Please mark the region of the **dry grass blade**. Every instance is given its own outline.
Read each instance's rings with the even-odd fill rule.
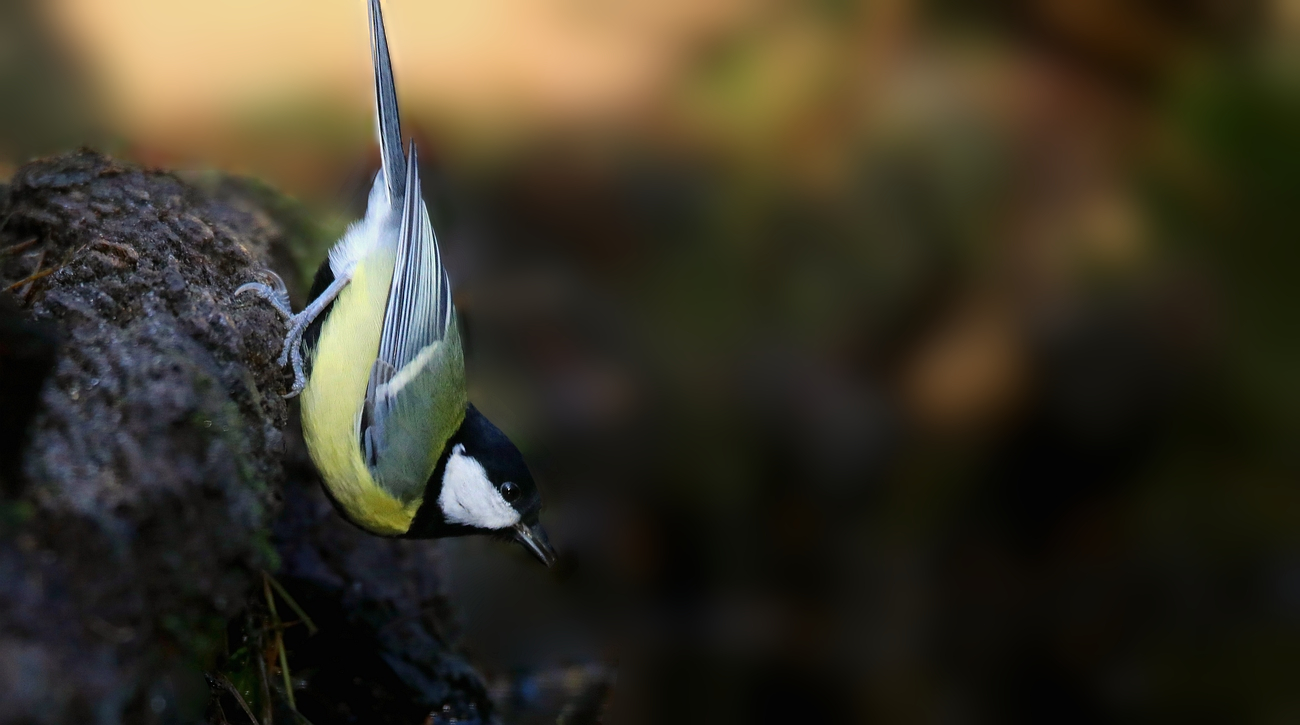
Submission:
[[[307,614],[279,583],[275,578],[265,571],[262,571],[263,575],[273,588],[278,595],[286,602],[300,619],[307,627],[310,635],[314,635],[319,631],[318,628]]]
[[[217,676],[217,682],[232,695],[243,711],[249,719],[255,725],[261,725],[242,695],[230,680],[222,673]]]
[[[263,655],[265,648],[261,632],[256,632],[258,656],[256,658],[258,665],[259,682],[262,704],[262,725],[272,725],[272,708],[268,672],[267,658]]]
[[[19,253],[32,246],[38,241],[39,237],[34,237],[4,248],[0,248],[0,256],[5,256]]]
[[[271,577],[263,571],[264,592],[268,608],[272,617],[282,676],[284,681],[285,693],[291,709],[297,710],[295,698],[293,693],[291,676],[287,661],[287,654],[284,647],[282,625],[276,609],[270,585]]]
[[[57,271],[57,268],[50,268],[38,272],[8,286],[2,291],[11,292],[16,290],[22,286],[29,283],[43,278]]]

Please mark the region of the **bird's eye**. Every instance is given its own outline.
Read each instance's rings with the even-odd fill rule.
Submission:
[[[519,487],[512,482],[505,482],[500,486],[499,490],[503,498],[508,502],[513,502],[518,498],[520,491]]]

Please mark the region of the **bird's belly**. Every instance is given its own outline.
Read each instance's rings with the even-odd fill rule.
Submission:
[[[359,418],[370,373],[377,355],[393,265],[392,253],[379,252],[367,256],[356,266],[351,281],[342,289],[322,327],[312,358],[311,374],[302,395],[302,424],[308,449],[330,494],[354,523],[377,534],[398,535],[407,532],[422,500],[403,504],[377,484],[361,455],[358,434]]]

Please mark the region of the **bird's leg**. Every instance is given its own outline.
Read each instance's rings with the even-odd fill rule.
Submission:
[[[294,383],[286,398],[295,397],[305,388],[306,382],[300,345],[302,337],[306,330],[315,319],[337,296],[342,289],[350,280],[350,274],[335,279],[324,291],[301,312],[289,318],[288,322],[289,326],[277,364],[282,366],[292,364],[294,375]]]
[[[274,272],[266,269],[265,278],[271,283],[253,282],[242,285],[233,293],[237,296],[245,292],[252,292],[272,303],[275,308],[286,320],[292,318],[292,313],[287,288],[282,279]]]
[[[350,280],[350,274],[337,278],[314,300],[302,311],[294,316],[291,310],[286,285],[278,275],[268,270],[264,273],[269,283],[255,282],[244,284],[236,290],[235,295],[250,291],[268,301],[284,316],[289,328],[285,336],[277,362],[279,366],[291,365],[294,372],[294,382],[290,391],[284,397],[289,398],[297,396],[305,388],[306,382],[303,358],[300,345],[303,334],[314,320],[337,296],[341,290]]]

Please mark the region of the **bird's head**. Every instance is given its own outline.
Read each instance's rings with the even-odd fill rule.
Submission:
[[[436,492],[436,498],[426,503],[435,503],[437,521],[429,522],[439,530],[439,535],[472,534],[496,534],[513,538],[544,563],[551,567],[557,558],[539,522],[541,503],[540,494],[519,450],[505,435],[473,406],[469,404],[463,424],[450,440],[426,494]]]

